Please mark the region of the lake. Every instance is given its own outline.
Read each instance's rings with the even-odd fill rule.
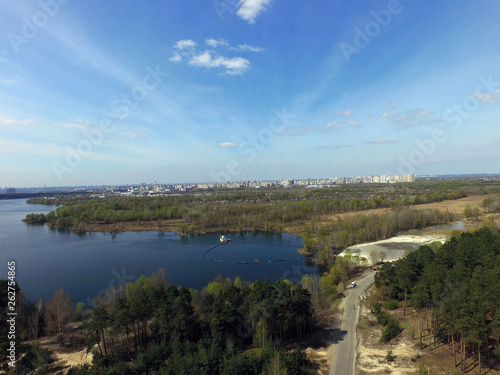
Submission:
[[[115,234],[99,233],[76,234],[71,231],[52,230],[46,226],[27,225],[21,221],[28,213],[47,213],[55,208],[50,206],[26,204],[26,199],[13,200],[0,200],[0,255],[1,279],[7,276],[7,261],[15,260],[17,265],[16,280],[28,299],[36,300],[40,297],[47,299],[58,289],[62,287],[69,292],[73,302],[83,302],[90,306],[94,297],[103,292],[106,287],[135,281],[141,275],[149,276],[159,268],[165,268],[170,284],[201,289],[219,274],[224,278],[235,278],[239,276],[245,281],[263,280],[268,278],[271,283],[281,278],[287,278],[297,283],[305,273],[319,273],[310,258],[300,254],[296,250],[303,247],[302,238],[288,234],[271,234],[260,232],[250,232],[227,235],[232,241],[214,249],[205,256],[219,262],[209,261],[202,254],[219,243],[219,233],[182,238],[176,234],[169,232],[161,233],[157,231],[127,232]],[[274,261],[286,259],[290,261]]]

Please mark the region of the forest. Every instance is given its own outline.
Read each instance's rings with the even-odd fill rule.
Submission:
[[[302,339],[316,329],[317,313],[327,308],[337,293],[336,286],[325,276],[306,276],[296,284],[288,280],[278,280],[274,285],[267,281],[243,282],[240,278],[224,280],[220,275],[200,291],[169,285],[164,270],[160,269],[150,277],[141,276],[133,283],[108,289],[106,293],[95,298],[93,310],[88,310],[83,303],[73,304],[68,293],[60,288],[50,300],[35,303],[19,298],[18,346],[20,350],[18,373],[22,374],[31,372],[44,373],[50,370],[53,359],[38,343],[41,336],[50,335],[62,347],[84,345],[93,355],[92,365],[70,368],[69,374],[244,374],[309,374],[310,363],[301,348]],[[85,336],[79,339],[70,333],[76,324],[84,328]],[[6,301],[2,300],[1,311],[6,309]],[[0,344],[5,347],[4,335]],[[28,339],[31,344],[20,344]]]
[[[230,192],[222,191],[205,194],[193,193],[159,196],[114,197],[98,198],[88,195],[29,199],[27,203],[34,203],[58,206],[56,210],[46,215],[29,214],[24,221],[28,223],[47,223],[54,227],[83,229],[90,224],[107,224],[138,221],[153,222],[164,220],[181,219],[185,225],[183,229],[185,233],[221,228],[225,229],[278,230],[284,225],[298,221],[309,220],[323,215],[379,208],[388,208],[397,209],[425,203],[437,202],[462,198],[467,196],[468,188],[453,189],[442,187],[412,185],[383,188],[363,188],[309,189],[284,191],[278,190]]]
[[[449,347],[456,366],[466,373],[476,366],[480,374],[482,366],[494,367],[500,364],[500,233],[484,228],[454,236],[434,252],[429,246],[424,246],[400,259],[392,263],[385,263],[378,271],[375,278],[375,283],[385,300],[401,301],[403,305],[403,314],[409,314],[414,309],[413,331],[412,337],[418,337],[420,349],[426,347],[431,350],[446,343]],[[371,308],[376,315],[380,315],[380,305],[377,304]]]

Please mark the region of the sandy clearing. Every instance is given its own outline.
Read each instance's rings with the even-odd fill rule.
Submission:
[[[393,261],[398,259],[405,255],[408,252],[416,249],[420,246],[436,242],[444,243],[447,239],[447,235],[437,234],[431,235],[400,235],[388,239],[367,243],[355,245],[352,246],[347,249],[351,254],[368,259],[371,263],[371,255],[374,251],[380,258],[380,252],[383,251],[387,254],[383,261]],[[345,255],[345,251],[338,255],[342,256]]]
[[[396,374],[400,375],[415,374],[418,363],[412,362],[410,357],[414,357],[418,352],[422,357],[427,355],[424,351],[417,350],[415,344],[403,337],[397,340],[387,344],[380,343],[380,338],[382,330],[379,325],[369,326],[362,329],[358,328],[359,337],[357,351],[356,374],[360,375],[371,374]],[[361,308],[361,315],[360,319],[366,321],[375,319],[364,303]],[[390,363],[386,360],[387,350],[391,350],[396,359]]]
[[[54,352],[53,355],[55,361],[53,365],[55,368],[64,369],[63,372],[66,373],[72,365],[73,366],[82,365],[86,363],[92,364],[92,353],[87,353],[87,348],[77,352],[68,353],[64,353]]]

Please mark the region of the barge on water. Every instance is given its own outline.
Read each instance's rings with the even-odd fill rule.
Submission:
[[[228,242],[232,240],[228,238],[223,235],[220,235],[220,243],[223,244]]]

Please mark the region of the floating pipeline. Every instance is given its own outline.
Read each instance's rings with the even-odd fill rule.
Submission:
[[[261,262],[259,260],[255,260],[254,262],[245,261],[241,261],[227,262],[222,260],[216,259],[212,259],[207,257],[206,254],[214,250],[220,246],[225,244],[228,242],[223,242],[225,243],[220,243],[208,249],[203,253],[203,257],[205,260],[217,263],[223,263],[244,264],[257,264]],[[269,263],[274,262],[284,262],[293,260],[290,258],[284,258],[286,259],[276,259],[268,260]],[[302,259],[299,256],[298,260]]]

